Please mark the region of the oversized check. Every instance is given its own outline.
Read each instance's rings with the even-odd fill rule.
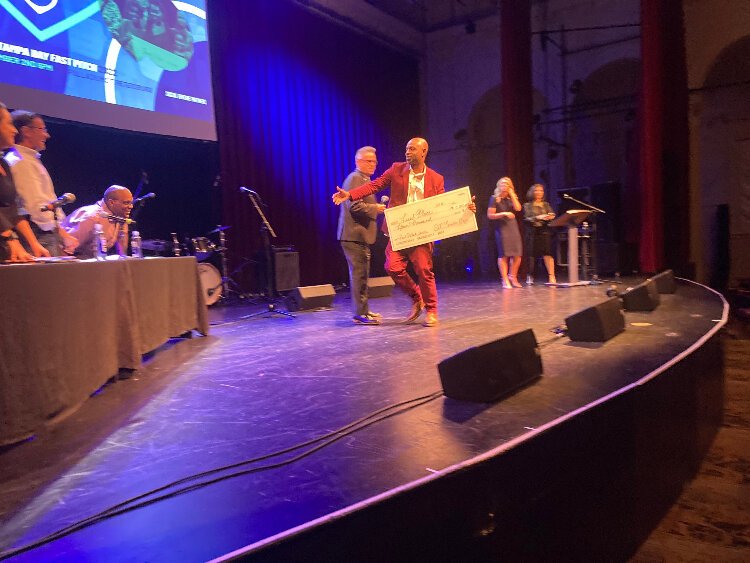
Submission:
[[[385,214],[390,239],[393,250],[400,250],[478,230],[475,213],[468,209],[468,204],[472,201],[469,187],[465,186],[445,193],[418,201],[386,209]]]

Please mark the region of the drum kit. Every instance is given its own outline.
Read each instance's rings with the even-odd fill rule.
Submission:
[[[230,290],[242,295],[240,291],[230,287],[231,280],[227,274],[226,243],[225,231],[232,227],[219,225],[204,236],[186,238],[184,244],[180,244],[175,234],[172,242],[161,240],[143,240],[142,245],[143,249],[159,254],[171,252],[173,256],[190,255],[194,256],[198,262],[198,271],[200,283],[208,306],[214,305],[223,297],[227,297]],[[221,271],[209,261],[214,255],[219,255]],[[209,238],[212,235],[218,235],[218,244]]]

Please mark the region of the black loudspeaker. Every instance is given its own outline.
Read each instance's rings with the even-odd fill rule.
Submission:
[[[623,310],[623,305],[620,299],[615,296],[606,301],[575,313],[564,320],[568,330],[567,335],[572,341],[597,342],[604,342],[624,331],[625,325]]]
[[[541,357],[535,336],[531,328],[483,345],[470,348],[440,362],[438,368],[445,396],[458,400],[487,403],[495,401],[516,391],[540,378],[543,371]]]
[[[392,292],[395,285],[394,281],[388,276],[383,277],[368,278],[368,298],[375,298],[388,297],[392,295]]]
[[[299,253],[295,251],[284,250],[273,248],[273,260],[275,289],[276,293],[290,290],[300,285]]]
[[[287,295],[285,301],[287,308],[291,311],[297,311],[324,308],[331,308],[335,294],[335,290],[331,284],[297,287]]]
[[[677,285],[674,276],[673,272],[671,269],[660,273],[657,275],[651,278],[656,284],[658,293],[661,294],[675,294]]]
[[[621,295],[625,311],[652,311],[656,309],[660,302],[660,298],[656,283],[653,279],[649,279]]]

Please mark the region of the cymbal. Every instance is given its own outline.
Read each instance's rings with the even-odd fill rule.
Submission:
[[[231,226],[223,226],[219,225],[214,229],[208,232],[207,234],[214,234],[227,230],[231,228]]]

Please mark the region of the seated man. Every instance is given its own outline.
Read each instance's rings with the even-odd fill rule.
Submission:
[[[128,231],[127,220],[133,207],[133,198],[130,190],[122,186],[112,185],[105,191],[102,199],[95,204],[79,208],[73,212],[65,219],[63,226],[68,233],[77,239],[79,244],[76,250],[76,256],[84,259],[95,257],[94,242],[94,225],[101,225],[106,241],[107,249],[115,248],[120,252],[125,253],[128,248],[119,248],[121,234],[124,235],[124,243],[127,247],[127,235]]]

